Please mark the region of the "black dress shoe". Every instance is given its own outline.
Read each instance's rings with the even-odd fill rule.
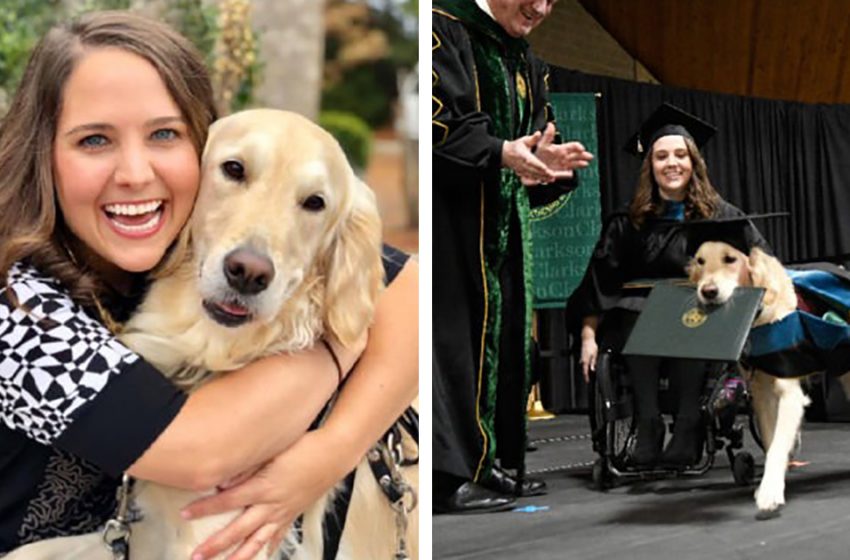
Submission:
[[[471,481],[467,481],[462,484],[451,494],[445,497],[434,496],[433,509],[436,514],[449,513],[453,514],[482,513],[502,511],[511,508],[515,501],[515,497],[503,495],[483,487]]]
[[[646,467],[655,465],[657,461],[663,445],[665,432],[665,427],[662,419],[656,415],[649,418],[639,418],[636,423],[636,438],[635,447],[632,456],[632,460],[635,465],[641,467]]]
[[[504,495],[517,496],[517,480],[504,470],[498,467],[493,467],[489,479],[480,483],[484,487]],[[523,480],[521,496],[536,496],[545,494],[547,490],[546,482],[541,479],[533,477],[527,477]]]

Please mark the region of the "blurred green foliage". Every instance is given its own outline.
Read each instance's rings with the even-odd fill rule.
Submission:
[[[54,24],[66,18],[86,11],[112,9],[127,9],[131,0],[86,0],[72,13],[68,13],[62,0],[4,0],[0,5],[0,87],[8,96],[13,93],[21,78],[30,52],[42,35]]]
[[[36,2],[28,0],[8,0],[0,4],[0,87],[10,95],[19,82],[25,66],[30,51],[40,37],[53,23],[56,11],[61,7],[61,0],[55,0]]]
[[[418,61],[417,19],[418,11],[418,0],[329,0],[327,10],[344,9],[345,5],[368,4],[368,16],[365,20],[355,20],[352,24],[365,27],[363,33],[377,29],[384,37],[387,48],[370,58],[366,57],[356,64],[338,62],[344,55],[346,45],[350,43],[354,35],[348,28],[336,32],[329,30],[326,36],[325,51],[326,66],[334,65],[342,68],[341,75],[326,76],[321,102],[323,110],[350,112],[356,114],[374,128],[391,124],[394,115],[393,104],[398,96],[398,78],[400,71],[412,69]]]
[[[191,41],[205,57],[208,67],[211,67],[213,53],[217,36],[217,9],[212,5],[206,5],[200,0],[171,0],[166,6],[162,18]]]
[[[319,117],[319,125],[329,131],[337,140],[346,154],[351,164],[355,169],[364,170],[368,161],[371,148],[371,130],[365,121],[354,114],[336,111],[323,111]]]
[[[43,34],[55,24],[87,12],[102,10],[130,9],[131,0],[83,0],[70,11],[63,0],[0,0],[0,115],[6,110],[5,106],[17,87],[22,75],[31,50]],[[205,58],[209,68],[213,67],[215,46],[219,31],[217,22],[218,12],[217,8],[200,0],[168,0],[160,17],[193,42]],[[233,102],[234,111],[249,104],[253,96],[254,83],[261,69],[260,61],[256,59],[247,71],[248,76],[242,84]]]
[[[368,64],[361,65],[346,72],[341,81],[324,89],[322,93],[322,109],[327,110],[353,113],[358,116],[372,127],[378,127],[390,122],[393,116],[392,103],[397,94],[396,79],[396,67],[389,61],[385,59]]]

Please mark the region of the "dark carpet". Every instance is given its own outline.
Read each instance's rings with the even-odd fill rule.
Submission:
[[[804,427],[802,446],[797,458],[810,464],[790,471],[786,480],[786,505],[779,517],[764,521],[755,520],[754,487],[736,486],[724,452],[718,453],[714,468],[700,477],[622,483],[607,491],[594,490],[591,478],[591,466],[595,456],[591,448],[587,418],[576,415],[563,415],[554,419],[531,422],[530,435],[538,450],[528,454],[528,468],[546,480],[550,488],[547,496],[520,499],[519,506],[534,506],[533,510],[471,515],[442,515],[433,517],[433,559],[484,559],[633,560],[696,559],[845,560],[850,558],[850,423],[807,423]],[[746,448],[755,455],[758,477],[764,459],[747,432]]]

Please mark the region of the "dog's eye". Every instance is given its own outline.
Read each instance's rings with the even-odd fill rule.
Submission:
[[[325,208],[325,201],[323,197],[319,195],[314,194],[309,196],[301,202],[301,206],[306,210],[312,212],[319,212]]]
[[[245,172],[243,164],[241,162],[234,160],[228,160],[221,164],[221,170],[227,178],[240,182],[245,180]]]
[[[730,255],[725,255],[723,259],[724,263],[727,264],[731,264],[735,263],[737,260],[736,256]]]
[[[705,264],[705,259],[701,257],[700,257],[696,259],[697,264],[701,266]]]

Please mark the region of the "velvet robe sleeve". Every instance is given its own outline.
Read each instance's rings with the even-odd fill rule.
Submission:
[[[469,36],[461,23],[444,15],[435,13],[432,19],[432,129],[433,155],[435,162],[459,167],[463,171],[474,171],[481,172],[497,170],[501,165],[501,155],[503,140],[493,135],[490,117],[480,110],[479,92],[475,74],[475,65]]]

